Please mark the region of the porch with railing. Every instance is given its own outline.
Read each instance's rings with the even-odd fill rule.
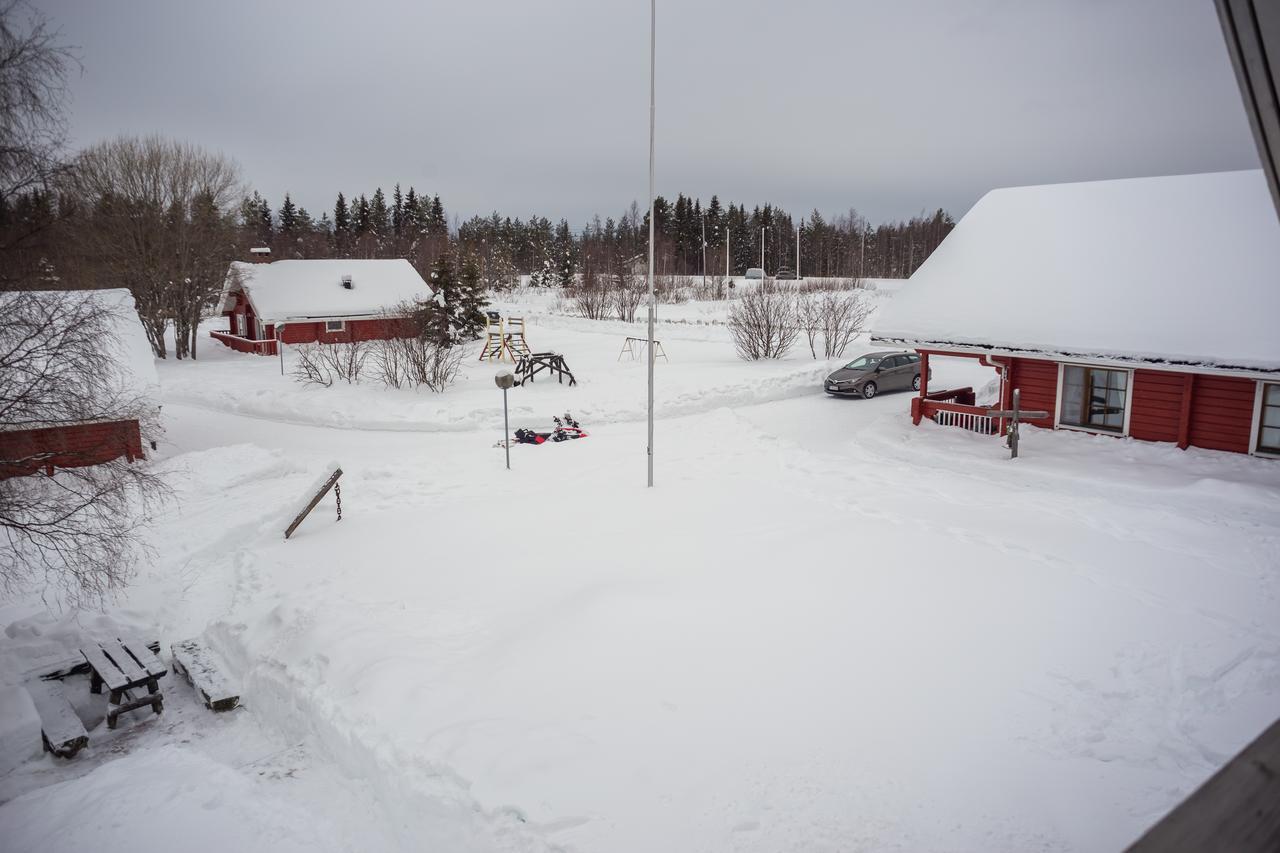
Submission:
[[[236,335],[229,330],[210,330],[210,336],[214,339],[237,351],[262,355],[275,355],[277,342],[274,338],[262,339],[252,339]]]
[[[929,393],[912,398],[912,417],[915,424],[926,417],[941,426],[953,427],[985,435],[999,435],[1002,429],[1000,419],[987,414],[989,408],[976,406],[976,396],[972,386]]]

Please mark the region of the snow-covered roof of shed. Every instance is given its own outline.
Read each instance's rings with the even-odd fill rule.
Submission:
[[[1261,170],[999,189],[988,193],[968,212],[901,290],[879,310],[873,339],[921,348],[955,346],[1095,359],[1180,364],[1225,369],[1280,371],[1280,226]]]
[[[227,310],[237,281],[247,294],[262,320],[277,322],[293,319],[353,317],[375,315],[406,301],[429,299],[433,291],[406,259],[316,259],[311,260],[282,260],[269,263],[236,262],[231,265],[223,289],[223,310]],[[344,276],[350,276],[352,288],[343,287]]]
[[[42,297],[71,299],[92,298],[108,311],[114,340],[108,346],[115,369],[115,379],[119,382],[121,389],[152,400],[158,399],[160,386],[152,348],[136,308],[135,300],[127,288],[87,291],[40,291]]]

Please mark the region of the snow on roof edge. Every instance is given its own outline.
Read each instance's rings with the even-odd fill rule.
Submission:
[[[950,349],[979,352],[998,356],[1037,357],[1057,361],[1077,360],[1086,361],[1100,361],[1149,366],[1153,368],[1165,367],[1203,371],[1262,374],[1280,374],[1280,362],[1255,362],[1240,359],[1238,363],[1222,362],[1196,355],[1130,352],[1106,352],[1068,349],[1052,346],[973,341],[958,339],[940,340],[930,339],[909,333],[886,331],[873,333],[869,339],[874,343],[893,344],[908,348],[932,350]]]

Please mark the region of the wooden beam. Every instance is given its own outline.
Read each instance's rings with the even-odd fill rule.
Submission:
[[[1229,853],[1272,853],[1280,849],[1280,721],[1277,721],[1212,777],[1128,848],[1128,853]]]
[[[1189,373],[1185,375],[1182,395],[1177,446],[1184,451],[1189,445],[1190,418],[1194,391],[1194,374]]]
[[[284,536],[287,540],[307,516],[337,482],[343,472],[341,468],[337,468],[313,497],[308,504],[294,519],[284,532]]]

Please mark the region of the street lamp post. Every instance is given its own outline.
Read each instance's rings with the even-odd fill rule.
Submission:
[[[801,280],[800,255],[800,226],[797,224],[796,233],[796,263],[795,272],[797,281]]]
[[[656,308],[656,300],[654,288],[655,219],[654,200],[654,148],[655,106],[656,0],[651,0],[650,88],[649,181],[649,224],[648,279],[649,312],[648,321],[648,405],[647,428],[647,487],[654,487],[654,381],[655,359],[654,329]]]
[[[506,456],[506,469],[510,471],[510,439],[507,391],[514,386],[515,377],[510,369],[500,369],[495,376],[495,384],[503,391],[504,425],[504,437],[503,444]]]

